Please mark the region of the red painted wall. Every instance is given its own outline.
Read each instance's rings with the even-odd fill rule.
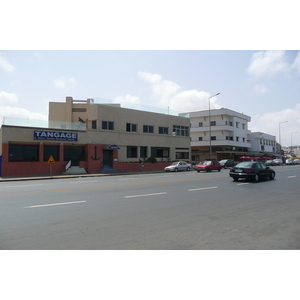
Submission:
[[[50,175],[50,163],[42,161],[43,155],[42,147],[40,147],[39,160],[38,162],[8,162],[8,144],[2,144],[2,176],[15,176],[38,175]],[[106,145],[94,144],[88,144],[86,147],[86,153],[87,161],[79,161],[79,166],[85,169],[88,173],[95,173],[100,172],[103,161],[103,147]],[[113,169],[122,172],[139,171],[139,162],[128,163],[113,161]],[[60,149],[60,157],[61,161],[57,161],[51,164],[52,168],[52,175],[61,174],[63,173],[68,162],[66,161],[62,161],[63,157],[63,147],[61,144]],[[160,162],[152,163],[144,162],[143,170],[163,170],[166,166],[170,165],[170,162]],[[118,150],[112,150],[114,159],[118,159]]]

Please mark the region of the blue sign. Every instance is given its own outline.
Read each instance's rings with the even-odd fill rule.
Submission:
[[[113,150],[120,149],[119,146],[115,145],[110,145],[108,148],[108,149]]]
[[[39,131],[35,130],[34,133],[34,139],[37,140],[48,140],[67,141],[77,141],[78,139],[78,133],[62,132],[41,131]]]

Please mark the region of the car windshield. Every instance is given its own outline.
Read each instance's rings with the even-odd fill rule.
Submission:
[[[203,165],[210,165],[211,163],[211,161],[207,161],[203,162]]]
[[[178,162],[174,162],[170,165],[173,166],[178,164]]]
[[[228,161],[226,160],[221,160],[220,163],[226,163]]]
[[[236,168],[252,168],[253,164],[253,162],[242,162],[237,165],[236,164]]]

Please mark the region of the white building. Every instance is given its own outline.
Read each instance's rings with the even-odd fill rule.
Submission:
[[[251,146],[250,151],[261,152],[269,152],[276,153],[277,151],[277,146],[278,148],[276,141],[276,136],[260,132],[252,132],[250,135],[250,140]]]
[[[234,158],[234,155],[243,154],[251,149],[250,134],[251,133],[248,129],[248,124],[251,120],[250,116],[225,108],[217,109],[194,112],[189,112],[190,122],[190,131],[192,154],[192,160],[199,161],[209,158],[210,154],[210,145],[212,152],[212,157],[219,160],[227,158]],[[210,116],[210,125],[209,122],[209,114]]]

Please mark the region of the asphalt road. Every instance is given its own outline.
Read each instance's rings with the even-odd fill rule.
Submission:
[[[235,182],[228,176],[228,170],[208,173],[186,172],[145,174],[118,176],[4,182],[0,182],[0,249],[179,249],[300,249],[300,166],[273,167],[276,173],[275,181],[267,180],[256,183],[241,181]]]

